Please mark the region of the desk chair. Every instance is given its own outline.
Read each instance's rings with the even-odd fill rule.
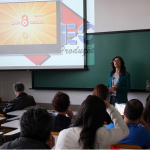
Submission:
[[[6,120],[6,122],[7,122],[15,120],[20,120],[21,117],[16,116],[18,117],[13,117]]]
[[[51,132],[52,135],[54,135],[58,136],[59,134],[59,132]]]
[[[2,133],[2,135],[9,132],[13,131],[15,129],[9,128],[5,128],[1,126],[1,124],[8,122],[7,121],[5,117],[2,117],[0,122],[0,134],[1,132],[0,136]],[[3,120],[2,121],[2,119],[3,119]]]
[[[2,140],[3,132],[0,132],[0,147],[2,144]]]
[[[6,122],[6,119],[2,113],[1,117],[4,117],[4,119],[0,121],[0,131],[1,133],[5,133],[6,131],[6,133],[12,131],[14,129],[9,129],[9,128],[5,130],[4,127],[1,127],[1,123],[2,124]]]
[[[3,135],[4,140],[4,144],[6,142],[8,138],[14,139],[15,138],[19,137],[20,135],[20,129],[15,129],[17,130],[14,130],[10,132],[6,133]]]
[[[108,122],[104,121],[104,125],[107,125],[107,123]]]
[[[2,114],[0,114],[0,117],[6,117]]]
[[[114,144],[116,145],[112,145],[111,144],[110,149],[141,149],[141,146],[135,145],[121,144]]]

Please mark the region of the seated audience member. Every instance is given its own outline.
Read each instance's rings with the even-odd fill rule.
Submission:
[[[16,96],[14,99],[9,100],[8,104],[3,110],[3,114],[6,115],[6,113],[17,110],[22,110],[27,107],[31,106],[35,106],[36,104],[34,99],[33,96],[31,96],[25,93],[24,90],[25,88],[23,84],[24,83],[18,82],[14,84],[13,87],[14,92]]]
[[[93,95],[98,96],[105,100],[107,99],[109,95],[109,91],[107,87],[103,84],[100,84],[98,85],[94,88]],[[107,124],[110,124],[111,120],[111,119],[108,113],[106,111],[105,119],[103,120],[107,122]]]
[[[117,144],[121,144],[138,145],[142,147],[142,148],[146,147],[150,147],[150,129],[146,123],[141,116],[142,116],[143,111],[143,107],[142,103],[138,100],[137,99],[133,99],[129,101],[128,101],[125,108],[124,115],[124,120],[126,123],[129,129],[129,135],[124,139],[120,142]],[[114,128],[115,126],[114,124],[110,124],[109,126],[108,124],[106,128],[109,129]],[[142,127],[137,125],[137,121],[141,121],[139,122],[145,127]]]
[[[68,109],[68,108],[70,104],[69,96],[67,94],[60,92],[58,92],[54,97],[53,101],[52,99],[52,104],[56,113],[50,113],[53,118],[53,121],[54,123],[52,131],[55,132],[60,132],[60,131],[69,127],[71,120],[72,117],[74,117],[74,115],[71,110]],[[66,115],[66,114],[69,116],[68,118]]]
[[[146,100],[146,103],[145,108],[143,112],[143,118],[144,120],[148,125],[150,128],[150,95],[149,95]]]
[[[56,145],[56,149],[109,149],[111,145],[116,143],[125,138],[129,133],[128,127],[117,110],[111,105],[108,102],[97,96],[91,96],[90,94],[82,104],[78,110],[75,116],[72,120],[71,123],[70,128],[61,131],[58,137],[58,139]],[[103,127],[106,111],[106,109],[109,115],[111,114],[112,119],[116,126],[116,128],[114,129],[108,130],[104,127]]]
[[[53,147],[55,142],[54,138],[51,134],[51,132],[53,124],[53,119],[49,113],[44,108],[36,107],[34,108],[33,108],[24,113],[22,117],[21,118],[20,124],[21,136],[20,138],[16,138],[14,141],[8,142],[2,145],[1,149],[48,149]]]

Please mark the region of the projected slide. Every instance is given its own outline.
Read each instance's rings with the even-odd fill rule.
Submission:
[[[21,69],[25,70],[38,69],[84,69],[86,66],[86,61],[85,55],[86,49],[84,35],[84,23],[87,23],[88,30],[94,30],[93,25],[90,20],[84,21],[84,0],[0,0],[0,70],[17,70]]]
[[[0,11],[1,13],[0,18],[1,22],[0,29],[0,45],[17,45],[38,44],[57,44],[57,37],[56,32],[57,34],[56,15],[56,2],[34,2],[30,3],[21,3],[1,4],[0,7]]]
[[[61,29],[60,8],[60,3],[56,1],[50,1],[48,2],[30,2],[24,3],[26,2],[18,3],[4,3],[0,4],[0,46],[1,44],[0,54],[35,54],[56,53],[60,53],[61,51],[61,35]]]

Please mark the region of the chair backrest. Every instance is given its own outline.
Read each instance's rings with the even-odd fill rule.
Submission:
[[[121,144],[114,144],[116,145],[112,145],[111,144],[110,149],[141,149],[141,146],[135,145]]]
[[[107,123],[108,122],[104,121],[104,125],[107,125]]]
[[[2,114],[0,114],[0,117],[6,117]]]
[[[51,132],[52,135],[54,135],[58,136],[59,134],[59,132]]]
[[[7,138],[15,138],[20,136],[20,128],[17,129],[12,131],[4,134],[3,136],[4,140],[4,143],[7,142]]]

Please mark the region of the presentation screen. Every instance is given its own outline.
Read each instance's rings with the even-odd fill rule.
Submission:
[[[85,56],[86,48],[84,40],[84,23],[88,23],[84,19],[84,0],[0,0],[0,70],[18,70],[47,69],[82,69],[86,68],[86,60]]]

